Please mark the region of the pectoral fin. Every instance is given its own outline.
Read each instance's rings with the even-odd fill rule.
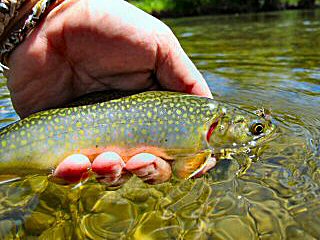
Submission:
[[[15,182],[21,180],[21,178],[13,175],[1,175],[0,178],[0,185],[2,185]]]
[[[237,171],[236,175],[239,177],[245,174],[246,172],[250,167],[252,163],[252,159],[248,156],[244,154],[240,154],[242,155],[237,155],[237,157],[235,158],[240,166],[239,170]]]
[[[181,157],[175,160],[174,166],[173,167],[174,175],[178,177],[179,178],[185,179],[189,179],[193,177],[203,170],[206,166],[208,162],[210,159],[212,153],[210,149],[200,153],[192,156]]]

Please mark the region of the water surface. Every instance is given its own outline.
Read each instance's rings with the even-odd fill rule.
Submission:
[[[264,147],[260,160],[254,164],[244,176],[236,177],[232,161],[221,163],[204,178],[177,183],[172,182],[152,187],[133,178],[120,189],[106,191],[104,187],[97,184],[79,187],[71,190],[48,182],[45,177],[31,177],[26,180],[0,186],[0,239],[32,236],[44,239],[71,238],[88,239],[251,239],[320,239],[320,233],[320,100],[320,11],[305,12],[299,11],[288,11],[275,13],[178,19],[166,21],[177,35],[183,47],[204,75],[210,86],[217,100],[237,105],[250,110],[264,107],[271,110],[280,130],[279,136]],[[0,82],[0,127],[18,119],[11,106],[4,78]]]

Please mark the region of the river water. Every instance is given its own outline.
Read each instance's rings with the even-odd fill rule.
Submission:
[[[104,187],[97,184],[87,185],[74,188],[59,186],[48,182],[46,177],[32,176],[25,180],[0,186],[0,239],[26,238],[33,239],[135,239],[320,239],[320,233],[320,34],[320,11],[305,12],[301,11],[288,11],[283,12],[260,14],[206,17],[166,20],[178,37],[183,47],[206,78],[216,99],[223,102],[234,104],[249,110],[263,107],[270,110],[279,127],[279,136],[264,147],[260,160],[252,165],[245,175],[237,178],[232,170],[232,162],[222,162],[212,171],[203,178],[177,183],[172,182],[154,186],[147,185],[134,178],[121,188],[106,191]],[[17,119],[10,102],[4,79],[0,83],[0,127]]]

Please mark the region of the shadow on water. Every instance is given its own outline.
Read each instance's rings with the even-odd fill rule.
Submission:
[[[28,179],[0,186],[0,239],[8,238],[40,236],[40,239],[74,238],[101,239],[279,239],[320,239],[320,116],[319,112],[320,102],[320,11],[309,12],[292,11],[286,12],[232,16],[206,17],[166,20],[173,29],[184,48],[204,74],[217,100],[238,105],[246,109],[253,110],[260,107],[271,109],[273,117],[279,125],[280,133],[278,137],[265,145],[259,161],[254,164],[243,177],[235,177],[235,172],[238,166],[232,161],[220,162],[216,168],[203,178],[177,183],[167,183],[151,187],[134,178],[118,190],[106,191],[103,186],[96,184],[88,184],[72,190],[48,182],[45,177],[33,176]],[[17,118],[12,109],[3,80],[0,84],[0,125],[8,124]]]

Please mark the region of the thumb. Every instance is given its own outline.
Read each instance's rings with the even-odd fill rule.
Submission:
[[[169,34],[163,34],[158,37],[158,46],[156,66],[156,75],[162,87],[170,90],[184,92],[201,96],[206,97],[212,98],[211,92],[205,80],[192,62],[184,51],[176,38],[170,30]]]

